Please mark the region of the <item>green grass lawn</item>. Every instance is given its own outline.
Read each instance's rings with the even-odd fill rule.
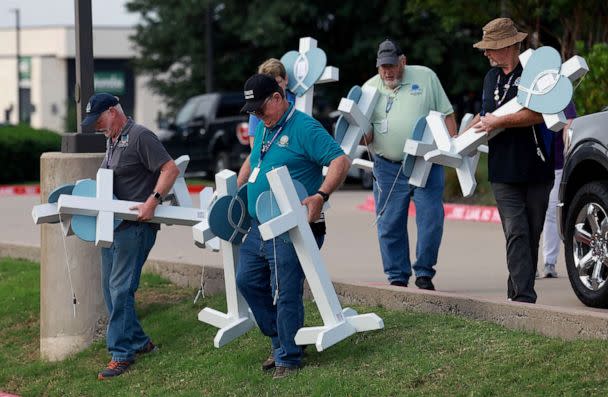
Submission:
[[[305,395],[342,396],[444,396],[467,395],[477,396],[556,395],[605,396],[608,392],[608,341],[581,341],[571,342],[508,330],[496,325],[451,316],[420,314],[372,308],[355,308],[362,312],[374,311],[384,319],[386,328],[380,331],[358,334],[321,353],[310,347],[305,355],[305,367],[295,376],[276,381],[260,369],[261,362],[268,356],[269,344],[259,331],[254,330],[221,349],[215,349],[212,344],[216,329],[197,321],[197,312],[206,306],[225,311],[225,300],[221,297],[207,298],[193,306],[194,290],[179,288],[154,275],[144,275],[138,297],[138,309],[144,327],[159,346],[161,352],[140,358],[125,375],[109,381],[97,381],[96,374],[109,359],[103,341],[61,363],[46,363],[39,360],[39,267],[36,263],[0,258],[0,390],[26,396],[196,396],[207,395],[230,396],[282,396]],[[320,320],[313,303],[308,302],[306,323],[319,326]]]

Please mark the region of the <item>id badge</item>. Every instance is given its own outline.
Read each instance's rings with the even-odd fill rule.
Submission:
[[[383,119],[378,123],[377,132],[381,134],[386,134],[388,130],[388,119],[384,118],[386,119]]]
[[[256,180],[259,173],[260,169],[259,167],[255,167],[252,171],[248,180],[249,183],[254,183]]]

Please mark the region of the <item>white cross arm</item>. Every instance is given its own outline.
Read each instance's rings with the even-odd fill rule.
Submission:
[[[378,90],[374,87],[364,86],[361,90],[361,96],[357,104],[352,99],[342,98],[339,104],[338,109],[347,121],[349,125],[341,144],[341,148],[349,157],[353,158],[356,149],[361,139],[362,135],[372,130],[372,126],[369,120],[380,95]]]
[[[142,204],[138,202],[118,200],[104,200],[95,198],[67,195],[60,195],[58,202],[58,209],[60,213],[79,215],[96,216],[100,212],[108,212],[113,213],[116,218],[133,221],[137,221],[138,214],[138,210],[130,210],[129,208]],[[200,209],[183,207],[167,206],[158,206],[155,211],[150,223],[165,223],[176,225],[192,226],[204,221],[204,212]]]
[[[168,195],[172,194],[175,198],[175,201],[178,206],[187,207],[192,207],[192,202],[185,179],[185,174],[190,158],[188,155],[182,155],[174,161],[179,171],[179,174],[174,183]]]
[[[32,217],[36,226],[44,223],[58,223],[60,220],[60,215],[57,208],[57,203],[47,203],[34,206],[32,210]]]
[[[352,164],[353,167],[372,172],[373,168],[373,162],[368,160],[362,159],[353,159]]]
[[[327,66],[324,70],[322,74],[315,84],[318,84],[334,82],[339,81],[339,69],[335,67],[331,66]]]

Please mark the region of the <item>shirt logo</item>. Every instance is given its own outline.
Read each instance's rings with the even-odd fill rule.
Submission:
[[[281,147],[287,147],[289,144],[289,137],[285,135],[283,135],[279,140],[278,145]]]
[[[421,95],[422,93],[422,88],[417,84],[415,83],[411,85],[410,91],[410,95]]]
[[[521,78],[522,77],[517,77],[514,83],[514,86],[519,86]]]
[[[122,135],[117,145],[117,147],[121,147],[123,148],[128,147],[129,136],[127,133],[126,135]]]

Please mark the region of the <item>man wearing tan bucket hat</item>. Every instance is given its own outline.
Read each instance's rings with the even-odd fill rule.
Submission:
[[[488,173],[493,193],[497,203],[506,240],[507,265],[509,273],[507,284],[507,299],[514,301],[535,303],[537,298],[534,286],[539,243],[551,188],[554,180],[553,163],[553,153],[547,152],[539,126],[543,121],[542,115],[525,108],[513,114],[498,117],[490,114],[516,96],[522,69],[519,59],[520,43],[527,37],[526,33],[519,32],[510,18],[496,18],[483,27],[483,38],[473,47],[481,49],[492,67],[484,78],[481,113],[472,121],[475,128],[488,132],[501,128],[505,130],[489,140]]]

